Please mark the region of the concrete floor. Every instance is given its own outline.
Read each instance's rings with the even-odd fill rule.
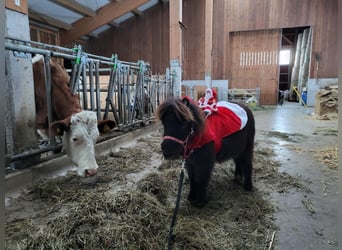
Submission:
[[[328,168],[314,158],[312,149],[317,149],[334,146],[338,144],[338,137],[335,135],[326,135],[319,131],[338,131],[338,120],[317,120],[312,117],[313,108],[306,108],[297,103],[285,103],[284,105],[273,108],[269,110],[259,111],[255,111],[256,126],[257,132],[256,137],[256,141],[265,139],[262,131],[276,131],[291,134],[299,134],[303,135],[302,139],[297,146],[302,149],[299,153],[285,146],[281,138],[275,139],[277,143],[272,143],[267,146],[271,146],[276,154],[276,159],[281,165],[279,170],[301,179],[305,186],[304,190],[294,189],[286,193],[272,193],[272,199],[277,208],[276,219],[276,223],[279,229],[276,235],[275,249],[283,250],[294,249],[298,250],[313,249],[325,250],[326,249],[338,249],[337,242],[337,199],[338,195],[337,186],[337,170]]]

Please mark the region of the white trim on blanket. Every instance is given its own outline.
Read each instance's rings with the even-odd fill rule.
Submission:
[[[240,119],[241,121],[241,125],[240,130],[244,128],[246,126],[248,119],[247,113],[246,112],[242,107],[237,104],[225,101],[218,101],[216,107],[223,107],[228,109],[235,113]]]

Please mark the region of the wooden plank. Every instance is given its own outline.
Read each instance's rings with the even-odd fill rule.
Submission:
[[[5,5],[6,8],[9,9],[22,13],[27,14],[28,12],[28,7],[27,0],[6,0]]]
[[[61,44],[62,46],[70,44],[71,42],[92,31],[102,26],[123,15],[130,11],[135,9],[144,4],[148,2],[148,0],[128,0],[121,2],[111,2],[101,8],[97,11],[97,15],[94,17],[85,17],[73,23],[71,29],[66,31],[61,31],[60,34]]]
[[[89,8],[79,3],[74,0],[48,0],[58,5],[68,9],[82,15],[87,16],[93,17],[96,16],[96,12]]]

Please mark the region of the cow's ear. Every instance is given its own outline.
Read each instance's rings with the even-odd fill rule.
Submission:
[[[67,118],[63,120],[52,122],[50,126],[50,131],[52,135],[57,136],[62,136],[64,133],[65,132],[69,131],[70,127],[70,117]]]
[[[105,133],[109,131],[115,127],[116,123],[114,121],[110,120],[98,120],[97,124],[99,132],[101,133]]]

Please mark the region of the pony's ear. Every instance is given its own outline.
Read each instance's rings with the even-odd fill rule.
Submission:
[[[183,97],[182,99],[182,103],[184,103],[188,108],[190,105],[190,101],[188,97]]]

